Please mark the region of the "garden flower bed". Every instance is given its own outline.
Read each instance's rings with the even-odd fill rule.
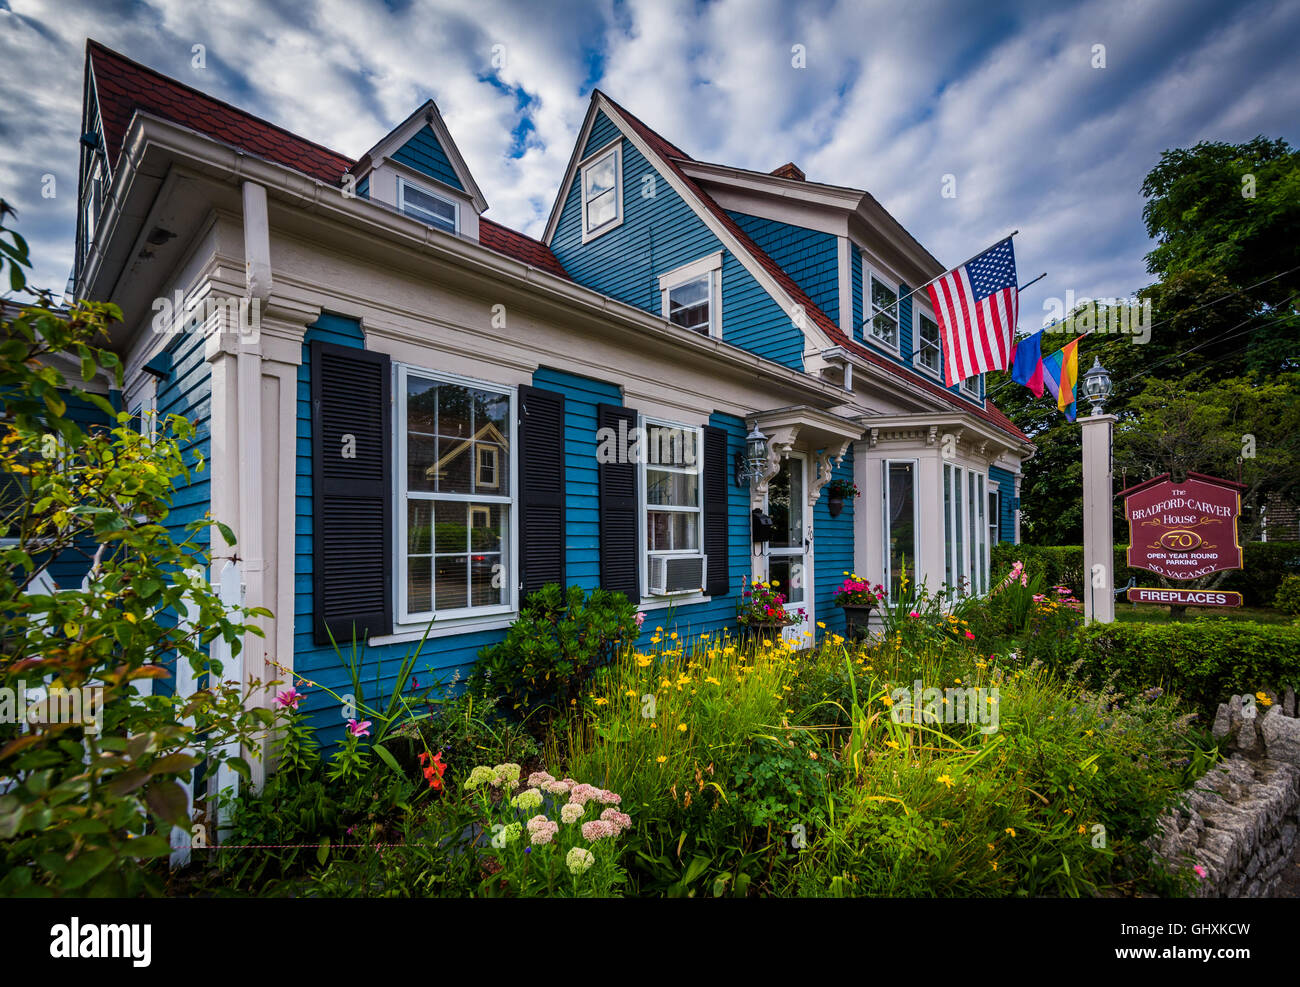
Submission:
[[[1091,688],[1020,653],[981,639],[983,628],[1004,618],[939,604],[921,595],[885,608],[885,633],[864,644],[818,628],[814,647],[796,650],[778,637],[735,638],[659,629],[648,648],[623,647],[585,678],[571,703],[545,717],[505,713],[473,691],[408,706],[398,701],[365,716],[383,736],[370,758],[356,733],[323,761],[298,713],[289,708],[289,761],[258,796],[245,796],[236,810],[232,843],[302,845],[248,866],[249,855],[219,854],[198,877],[199,886],[215,892],[301,895],[966,896],[1180,894],[1195,886],[1195,860],[1178,873],[1152,867],[1148,842],[1162,813],[1216,758],[1215,744],[1177,700],[1156,689],[1124,697],[1110,688]],[[1025,627],[1071,619],[1064,594],[1025,607]]]

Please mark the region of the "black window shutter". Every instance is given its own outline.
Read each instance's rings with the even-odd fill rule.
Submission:
[[[619,455],[628,462],[598,463],[600,583],[606,590],[623,592],[634,604],[640,600],[637,474],[638,467],[631,456]],[[619,452],[626,452],[622,447],[623,436],[628,436],[628,444],[637,426],[637,414],[634,410],[607,404],[597,406],[597,425],[599,430],[610,429],[619,439]]]
[[[314,636],[317,644],[329,644],[331,635],[340,645],[393,631],[392,583],[391,380],[389,357],[382,354],[313,341],[310,353],[311,364]]]
[[[547,583],[565,584],[565,459],[564,448],[565,400],[562,393],[522,385],[518,390],[518,439],[520,538],[520,593],[525,597]]]
[[[729,561],[727,435],[723,429],[706,425],[703,429],[703,458],[702,462],[704,502],[703,507],[703,545],[706,556],[706,593],[711,596],[724,596],[730,591]]]

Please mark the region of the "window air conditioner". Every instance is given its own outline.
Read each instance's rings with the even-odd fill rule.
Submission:
[[[691,592],[702,592],[704,587],[706,560],[704,555],[692,555],[690,556],[651,556],[649,560],[649,590],[652,595],[667,595]]]

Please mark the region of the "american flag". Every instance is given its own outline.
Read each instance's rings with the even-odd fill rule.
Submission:
[[[1017,276],[1012,242],[1010,236],[961,266],[949,272],[927,287],[940,326],[947,386],[952,386],[969,377],[1010,366],[1013,351],[1012,342],[1018,311]]]

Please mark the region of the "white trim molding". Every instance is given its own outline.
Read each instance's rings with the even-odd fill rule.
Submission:
[[[684,265],[659,277],[659,287],[661,298],[661,314],[666,321],[670,321],[669,310],[669,294],[674,288],[708,277],[709,319],[707,335],[721,339],[722,331],[721,305],[722,301],[721,281],[722,251],[717,251],[711,254]]]

